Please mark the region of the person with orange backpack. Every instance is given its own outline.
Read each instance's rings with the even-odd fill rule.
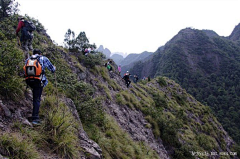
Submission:
[[[56,71],[56,67],[52,65],[52,64],[48,58],[44,56],[40,55],[43,53],[38,49],[34,49],[33,51],[33,55],[25,61],[25,64],[23,68],[24,70],[25,82],[26,80],[27,85],[31,87],[33,94],[33,108],[31,120],[33,125],[38,125],[40,124],[39,113],[40,104],[42,92],[44,87],[48,84],[48,81],[45,74],[45,67],[53,73]]]

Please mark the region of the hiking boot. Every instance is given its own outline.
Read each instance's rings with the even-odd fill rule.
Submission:
[[[29,54],[28,51],[24,51],[25,59],[25,60],[29,58]]]
[[[28,48],[29,50],[33,50],[33,49],[32,45],[29,45]]]
[[[29,51],[28,47],[26,46],[22,46],[22,49],[25,51]]]
[[[41,125],[41,124],[40,120],[33,120],[32,122],[33,126],[37,126]]]
[[[23,42],[22,45],[22,49],[26,51],[29,51],[28,47],[28,43],[27,42]]]

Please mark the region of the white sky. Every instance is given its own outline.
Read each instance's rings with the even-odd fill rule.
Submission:
[[[62,44],[65,34],[69,28],[75,32],[76,36],[82,31],[85,31],[90,43],[95,43],[98,48],[101,44],[112,52],[135,53],[140,53],[144,51],[155,52],[157,48],[163,45],[179,32],[182,29],[188,27],[192,27],[196,29],[205,29],[214,30],[219,36],[229,36],[236,25],[240,24],[240,0],[16,0],[21,6],[19,7],[21,16],[26,14],[40,21],[43,25],[52,39],[60,45]]]

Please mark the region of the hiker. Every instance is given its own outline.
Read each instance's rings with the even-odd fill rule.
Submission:
[[[88,53],[91,53],[91,48],[89,46],[88,51]]]
[[[24,71],[25,73],[25,77],[27,85],[31,87],[33,94],[33,108],[31,120],[33,125],[38,125],[40,124],[39,113],[40,104],[42,91],[43,91],[43,87],[45,87],[48,83],[48,81],[45,75],[45,68],[46,68],[53,73],[56,71],[56,67],[52,65],[52,64],[47,57],[43,56],[42,57],[42,52],[38,49],[34,49],[33,51],[33,55],[25,61]],[[32,68],[35,67],[35,69]],[[40,66],[39,64],[40,62]]]
[[[147,77],[149,83],[150,79],[151,81],[150,76]]]
[[[33,37],[33,32],[36,28],[32,23],[25,20],[24,21],[24,17],[18,17],[18,26],[16,30],[16,36],[19,37],[18,33],[19,33],[20,29],[21,31],[21,35],[20,40],[22,49],[26,51],[33,50],[32,43],[33,39],[34,35]]]
[[[138,80],[138,76],[136,75],[134,75],[135,82],[136,84]]]
[[[118,66],[119,76],[121,73],[121,65]]]
[[[95,53],[95,50],[92,46],[91,51],[91,53]]]
[[[127,86],[127,88],[128,88],[131,82],[130,79],[131,73],[130,75],[128,70],[124,75],[122,79],[124,79]]]
[[[110,62],[105,63],[105,65],[109,71],[112,71],[112,66],[111,65],[112,61],[108,61]]]
[[[88,54],[88,48],[85,48],[84,53],[85,56],[89,55]]]

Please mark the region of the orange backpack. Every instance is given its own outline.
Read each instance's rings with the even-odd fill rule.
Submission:
[[[42,73],[43,75],[42,67],[39,61],[39,55],[38,57],[34,57],[32,56],[27,62],[23,68],[24,70],[24,74],[25,72],[24,76],[27,84],[31,86],[32,86],[36,83],[40,83],[42,79]]]

